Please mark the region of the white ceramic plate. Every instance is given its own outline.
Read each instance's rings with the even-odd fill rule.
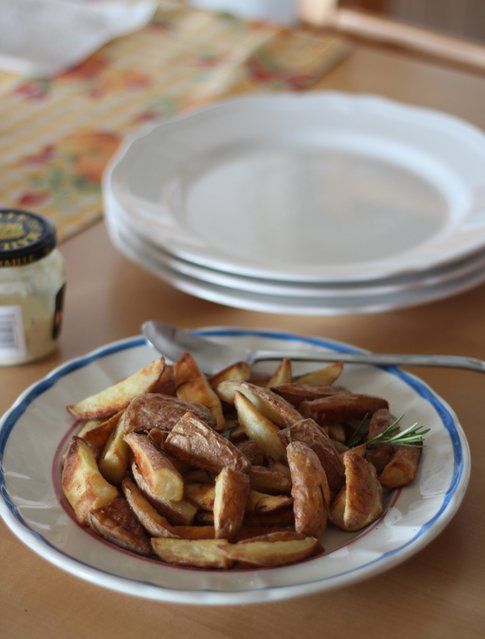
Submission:
[[[327,92],[300,95],[290,94],[250,96],[227,101],[152,126],[121,147],[105,176],[104,192],[132,214],[140,234],[183,259],[228,272],[255,277],[300,281],[352,281],[383,277],[430,268],[480,249],[485,243],[485,137],[478,129],[443,113],[400,104],[376,97]]]
[[[318,283],[288,282],[280,280],[268,280],[237,275],[212,269],[178,258],[151,242],[141,237],[136,230],[117,215],[118,207],[114,206],[105,212],[109,228],[114,226],[115,231],[130,239],[132,245],[138,253],[153,257],[170,269],[183,275],[223,287],[265,295],[311,299],[332,298],[368,298],[376,295],[381,296],[399,293],[405,291],[415,291],[422,288],[426,289],[446,284],[482,271],[485,279],[485,251],[481,251],[464,259],[447,263],[435,269],[431,269],[418,273],[382,279],[349,283]]]
[[[410,486],[389,495],[384,513],[378,521],[360,533],[345,533],[329,527],[324,536],[325,554],[288,567],[230,572],[190,569],[170,566],[123,551],[106,543],[75,523],[59,493],[59,462],[64,447],[73,432],[72,421],[65,409],[66,404],[92,393],[143,366],[155,357],[155,351],[139,336],[108,345],[59,367],[24,392],[0,421],[0,513],[13,532],[33,550],[57,566],[92,583],[125,593],[157,600],[198,604],[232,604],[259,603],[305,595],[354,583],[389,569],[422,549],[449,523],[464,496],[470,472],[470,456],[465,436],[451,408],[419,379],[393,367],[347,366],[341,382],[353,390],[387,397],[394,414],[406,413],[406,422],[418,421],[430,428],[417,477]],[[203,329],[200,333],[218,341],[251,348],[322,349],[337,353],[357,350],[350,346],[319,338],[305,338],[293,334],[220,328]],[[300,365],[296,372],[308,370],[310,365]]]
[[[151,249],[146,243],[140,244],[138,239],[130,232],[125,232],[120,225],[113,224],[111,218],[106,218],[112,241],[124,255],[153,274],[167,281],[175,287],[187,293],[213,302],[247,310],[298,315],[314,315],[327,316],[382,312],[388,310],[414,306],[445,298],[474,287],[485,281],[485,270],[482,264],[463,275],[453,276],[441,282],[420,283],[418,287],[387,294],[380,294],[369,291],[367,295],[347,296],[328,296],[324,293],[317,297],[281,296],[268,293],[256,293],[238,289],[236,286],[224,286],[213,284],[204,279],[186,275],[168,265],[156,250]]]

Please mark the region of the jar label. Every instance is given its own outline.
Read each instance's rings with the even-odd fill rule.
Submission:
[[[21,307],[17,305],[11,305],[9,306],[0,306],[0,359],[12,357],[25,357],[26,351],[24,328]]]

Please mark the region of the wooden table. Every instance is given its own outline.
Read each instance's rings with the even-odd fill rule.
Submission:
[[[485,580],[483,494],[485,482],[485,379],[475,373],[429,370],[418,373],[455,408],[468,435],[473,457],[472,477],[466,498],[454,521],[426,550],[388,573],[344,590],[268,605],[222,608],[206,608],[154,603],[109,592],[65,574],[28,550],[0,523],[1,544],[0,615],[0,638],[7,639],[58,637],[80,638],[193,637],[203,639],[263,637],[287,639],[298,637],[361,637],[363,633],[396,639],[418,637],[433,639],[483,637],[485,633]],[[141,321],[157,317],[182,326],[226,325],[283,329],[347,341],[376,351],[445,352],[485,358],[485,286],[454,298],[413,309],[368,316],[321,318],[275,316],[231,309],[196,299],[174,290],[131,264],[113,250],[100,223],[62,245],[68,264],[69,280],[64,332],[58,355],[28,366],[0,370],[0,410],[5,410],[22,390],[60,362],[103,344],[138,332]],[[360,46],[354,54],[325,78],[320,87],[382,94],[402,101],[443,109],[485,128],[485,84],[480,76],[435,65],[396,53]]]

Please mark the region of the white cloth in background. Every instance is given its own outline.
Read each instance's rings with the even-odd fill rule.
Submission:
[[[133,0],[129,2],[118,0],[0,0],[0,68],[34,77],[50,77],[59,73],[84,59],[111,39],[141,28],[150,20],[158,4],[156,0]]]

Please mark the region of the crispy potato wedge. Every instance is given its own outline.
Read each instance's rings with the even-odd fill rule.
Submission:
[[[258,492],[254,490],[250,490],[246,502],[246,513],[263,513],[275,511],[285,507],[291,504],[291,499],[286,495],[271,495]],[[194,484],[187,485],[186,490],[186,498],[192,502],[200,509],[206,511],[213,511],[216,493],[215,486],[208,484]]]
[[[299,409],[304,416],[312,418],[320,424],[332,424],[362,419],[367,415],[371,415],[378,410],[384,408],[388,409],[388,402],[382,398],[356,394],[345,393],[335,395],[314,400],[304,401],[300,404]]]
[[[244,472],[249,470],[250,463],[240,450],[233,444],[209,427],[195,415],[189,412],[184,415],[174,427],[165,441],[165,448],[167,452],[184,461],[190,462],[194,466],[216,472],[220,472],[224,466]]]
[[[114,501],[102,508],[92,511],[88,515],[88,521],[91,528],[105,539],[119,546],[138,554],[145,555],[151,554],[151,546],[145,530],[131,510],[126,500],[122,497],[117,497]]]
[[[164,371],[165,365],[164,358],[160,358],[141,369],[132,375],[100,392],[67,407],[70,412],[75,416],[83,420],[107,418],[119,411],[123,410],[133,398],[142,393],[150,392],[156,385]]]
[[[250,484],[252,489],[266,493],[273,494],[286,494],[291,492],[291,479],[286,475],[266,467],[256,465],[252,465],[249,471]]]
[[[222,550],[230,560],[263,567],[278,566],[290,564],[301,560],[311,555],[318,545],[318,540],[313,537],[306,537],[302,539],[293,539],[280,541],[276,538],[265,540],[249,540],[224,546]]]
[[[123,493],[131,509],[141,524],[151,536],[164,537],[177,537],[179,536],[175,531],[174,527],[154,508],[132,480],[125,478],[122,483],[122,487]]]
[[[97,458],[101,454],[119,422],[123,411],[120,411],[106,421],[93,420],[87,422],[78,434],[79,437],[88,443],[93,449]],[[88,428],[88,424],[98,424],[92,428]]]
[[[176,532],[178,537],[184,539],[215,539],[215,528],[211,524],[206,526],[175,526],[174,529]]]
[[[330,491],[325,473],[318,457],[314,451],[302,442],[295,441],[288,444],[287,452],[292,481],[291,493],[293,500],[293,508],[295,520],[295,531],[308,536],[320,537],[326,528],[327,520],[327,509],[330,504]]]
[[[232,560],[224,554],[223,550],[228,544],[227,540],[215,539],[184,539],[152,538],[151,542],[154,551],[163,561],[174,564],[194,566],[204,568],[228,568],[232,564]]]
[[[215,390],[219,384],[225,381],[246,381],[250,378],[251,372],[249,364],[243,361],[239,361],[225,368],[209,378],[209,382],[213,388]]]
[[[161,430],[157,428],[153,428],[148,431],[143,431],[146,433],[149,440],[157,450],[163,451],[164,447],[164,443],[167,436],[168,436],[168,432]],[[125,435],[127,435],[125,427]]]
[[[331,490],[335,491],[339,490],[344,481],[345,475],[343,463],[335,448],[334,444],[324,430],[320,427],[311,419],[306,419],[298,422],[289,428],[281,430],[278,434],[282,442],[286,445],[294,441],[298,441],[303,443],[310,447],[316,454],[325,472]]]
[[[185,494],[186,499],[192,503],[200,510],[208,511],[212,512],[213,511],[215,495],[215,484],[201,483],[194,482],[186,485]]]
[[[376,469],[377,473],[381,473],[392,457],[395,449],[391,446],[386,445],[366,449],[366,460],[373,464]],[[381,433],[396,420],[394,417],[387,409],[380,409],[372,415],[369,425],[369,429],[367,439],[375,436]]]
[[[136,484],[143,494],[157,510],[173,524],[184,525],[191,525],[197,510],[193,505],[185,499],[175,502],[163,499],[151,492],[142,475],[134,462],[131,468],[133,477]]]
[[[397,488],[408,484],[414,480],[417,472],[421,452],[421,448],[397,448],[394,453],[391,459],[384,468],[379,478],[381,485],[386,488]]]
[[[294,381],[300,384],[315,385],[329,385],[334,383],[339,378],[343,371],[344,367],[344,363],[339,361],[331,364],[325,367],[297,377]]]
[[[248,382],[224,382],[217,387],[218,394],[226,403],[234,404],[237,391],[244,395],[257,409],[261,413],[275,424],[283,428],[301,419],[301,415],[291,404],[268,388],[257,386]]]
[[[270,388],[277,386],[291,383],[292,379],[292,367],[291,362],[288,358],[284,358],[278,366],[266,385],[269,389]]]
[[[283,397],[286,401],[295,406],[297,406],[303,401],[308,400],[312,400],[349,392],[339,386],[325,385],[313,385],[297,383],[286,383],[272,387],[273,392]]]
[[[336,442],[344,444],[346,440],[346,432],[344,426],[341,424],[328,424],[321,427],[328,435],[334,443]]]
[[[264,532],[259,532],[257,535],[256,532],[250,533],[256,529],[250,528],[243,532],[249,535],[246,539],[238,539],[239,543],[244,543],[247,541],[286,541],[299,539],[303,539],[306,537],[290,528],[275,530],[268,529]]]
[[[279,473],[284,475],[290,479],[291,481],[291,474],[288,465],[274,460],[269,459],[268,462],[268,467],[272,470]]]
[[[237,448],[245,455],[250,462],[254,465],[260,466],[264,464],[264,453],[258,445],[254,440],[246,440],[237,444]]]
[[[98,459],[99,468],[105,478],[112,483],[119,484],[125,475],[129,465],[131,456],[130,449],[124,439],[124,433],[125,415],[122,413],[117,424]]]
[[[204,405],[210,410],[216,421],[215,428],[220,431],[224,429],[224,425],[225,421],[220,400],[206,378],[200,370],[192,356],[188,353],[184,353],[174,365],[174,372],[176,391],[177,397],[186,401],[198,403]]]
[[[166,365],[164,370],[161,375],[157,383],[151,392],[170,396],[174,396],[176,391],[174,373],[173,366],[169,365]]]
[[[152,444],[146,435],[133,432],[125,435],[125,441],[132,450],[137,466],[150,490],[150,492],[160,498],[172,501],[179,501],[183,498],[184,492],[184,482],[182,476],[175,467],[169,458]]]
[[[285,507],[278,510],[268,512],[246,513],[244,520],[243,528],[252,528],[265,529],[277,527],[286,527],[294,525],[294,517],[292,508]],[[199,511],[196,515],[195,519],[198,524],[209,525],[214,523],[214,519],[213,512],[205,511]]]
[[[241,393],[237,392],[235,396],[235,405],[238,412],[238,418],[245,431],[247,436],[254,441],[265,454],[275,460],[285,460],[286,456],[286,450],[278,436],[279,429],[268,419],[258,411],[256,407]]]
[[[85,435],[91,431],[97,429],[103,422],[103,420],[98,420],[92,419],[94,420],[89,420],[85,422],[79,422],[83,424],[82,425],[81,429],[77,432],[76,436],[80,437],[80,438],[84,439],[84,435]]]
[[[210,410],[205,406],[191,402],[186,401],[178,398],[156,393],[147,393],[139,396],[132,400],[125,411],[125,432],[140,431],[150,431],[154,429],[158,429],[165,432],[171,431],[173,427],[186,412],[190,411],[196,415],[207,424],[211,426],[215,426],[215,420]]]
[[[205,470],[201,469],[194,469],[190,470],[184,474],[184,482],[189,483],[199,483],[214,484],[215,477]]]
[[[67,453],[65,459],[61,475],[61,485],[65,496],[72,508],[79,523],[84,525],[88,524],[88,516],[91,511],[104,507],[114,500],[119,494],[117,489],[106,481],[100,472],[97,465],[95,455],[89,444],[77,437],[73,437]]]
[[[374,466],[358,453],[351,449],[343,455],[346,479],[346,484],[338,493],[330,509],[330,515],[333,523],[344,530],[355,531],[359,530],[370,524],[382,514],[382,488],[378,481]]]
[[[247,437],[243,427],[239,425],[238,424],[235,428],[231,429],[229,436],[229,440],[237,444],[244,441],[247,441]]]
[[[249,492],[249,478],[246,474],[224,467],[217,477],[215,482],[213,511],[214,517],[215,538],[233,540],[236,536],[242,524],[246,508]]]

